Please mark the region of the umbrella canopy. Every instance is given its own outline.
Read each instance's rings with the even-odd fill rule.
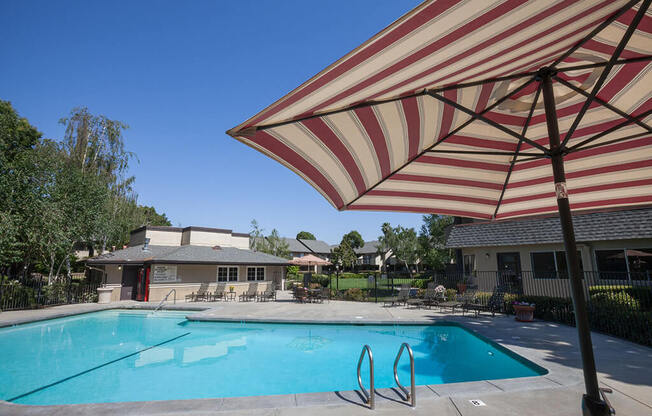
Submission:
[[[652,203],[652,136],[649,124],[652,109],[650,59],[652,52],[652,15],[637,16],[640,1],[497,1],[427,1],[272,105],[227,133],[284,164],[317,189],[332,205],[341,210],[384,210],[455,215],[485,219],[501,219],[556,212],[544,106],[540,91],[540,68],[554,68],[552,80],[565,159],[571,208],[580,210]],[[636,18],[636,29],[628,30]]]
[[[297,265],[331,265],[331,262],[328,261],[311,254],[309,254],[302,257],[295,257],[289,261],[290,264]]]

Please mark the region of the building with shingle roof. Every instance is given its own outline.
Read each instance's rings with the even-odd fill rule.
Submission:
[[[460,272],[471,275],[481,272],[497,271],[510,273],[518,278],[524,286],[531,286],[541,279],[567,279],[565,253],[559,216],[548,216],[537,218],[489,222],[476,221],[464,223],[460,218],[448,231],[446,247],[457,249],[457,263]],[[604,211],[573,215],[573,224],[583,271],[593,274],[597,279],[630,281],[643,280],[652,281],[652,207]]]
[[[285,277],[285,267],[289,264],[287,259],[249,250],[249,235],[245,233],[236,233],[231,230],[205,227],[180,227],[146,226],[132,231],[129,245],[123,249],[105,253],[86,260],[87,265],[96,270],[102,270],[108,287],[113,288],[112,300],[121,300],[126,299],[156,301],[161,300],[170,290],[175,289],[177,298],[183,299],[188,294],[202,290],[214,292],[219,285],[232,287],[236,294],[246,291],[250,283],[259,284],[261,292],[268,284],[274,283],[281,287]]]

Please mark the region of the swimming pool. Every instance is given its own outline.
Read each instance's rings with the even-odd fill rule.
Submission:
[[[0,329],[0,399],[23,404],[65,404],[186,399],[304,393],[357,389],[356,366],[362,346],[369,343],[374,353],[376,388],[393,387],[393,362],[401,342],[409,342],[414,352],[417,385],[545,375],[546,370],[455,324],[419,325],[346,325],[195,322],[184,319],[188,312],[156,312],[133,310],[109,310]],[[398,373],[402,381],[409,384],[409,360],[404,353]],[[368,364],[363,365],[363,380],[368,381]]]

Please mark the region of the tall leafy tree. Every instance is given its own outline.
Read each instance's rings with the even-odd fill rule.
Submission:
[[[399,225],[398,227],[392,228],[387,223],[387,230],[384,234],[383,238],[386,238],[389,246],[394,256],[405,265],[411,278],[412,276],[412,271],[409,265],[417,264],[419,260],[418,251],[418,241],[416,231],[412,228],[406,228]]]
[[[376,254],[380,256],[381,260],[381,270],[386,273],[387,269],[386,263],[389,259],[391,250],[391,246],[392,242],[395,237],[394,230],[389,223],[384,223],[381,227],[382,235],[378,239],[378,243],[377,247]]]
[[[316,237],[311,233],[307,231],[300,231],[296,236],[297,239],[310,240],[316,240]]]
[[[451,250],[445,248],[446,238],[446,229],[453,224],[453,217],[430,214],[423,216],[423,223],[419,235],[419,254],[424,264],[435,270],[441,270],[445,268],[446,264],[450,263],[452,256]]]
[[[354,230],[353,230],[348,233],[344,235],[342,241],[346,241],[351,248],[354,249],[360,248],[364,245],[364,241],[362,237],[358,231]]]
[[[282,238],[277,230],[274,228],[268,236],[264,236],[264,231],[258,224],[256,220],[252,220],[251,224],[252,228],[250,232],[250,247],[252,250],[261,252],[284,258],[290,258],[289,245],[286,240]]]
[[[357,257],[353,249],[350,245],[347,240],[343,239],[341,243],[336,247],[331,250],[331,261],[333,264],[342,266],[344,268],[348,266],[353,267],[357,258]]]

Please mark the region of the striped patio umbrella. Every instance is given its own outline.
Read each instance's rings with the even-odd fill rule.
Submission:
[[[603,414],[606,408],[598,387],[570,211],[591,210],[652,203],[652,106],[650,60],[652,56],[652,16],[648,11],[650,0],[527,1],[523,0],[440,0],[424,2],[375,36],[255,116],[226,133],[273,158],[299,174],[339,210],[378,210],[444,214],[490,220],[559,213],[564,234],[587,390],[583,404],[587,414]]]

